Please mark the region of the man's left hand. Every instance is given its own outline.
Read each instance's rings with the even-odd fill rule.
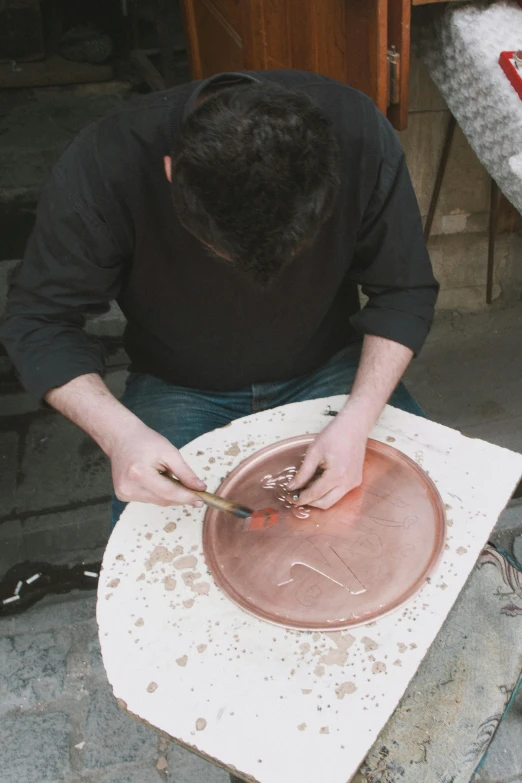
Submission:
[[[349,403],[337,416],[315,439],[309,447],[304,460],[294,479],[289,485],[288,490],[296,490],[306,486],[319,468],[323,470],[322,475],[302,491],[296,504],[300,506],[307,505],[322,509],[329,509],[348,492],[361,484],[369,429],[365,419],[355,407],[350,409]]]

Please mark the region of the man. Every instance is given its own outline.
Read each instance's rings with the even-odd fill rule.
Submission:
[[[23,265],[14,280],[1,335],[26,388],[82,427],[110,457],[116,498],[113,522],[130,499],[157,504],[201,504],[192,492],[176,487],[160,473],[168,470],[193,490],[205,486],[183,460],[177,448],[201,434],[243,415],[290,402],[352,391],[340,414],[314,439],[292,488],[305,487],[298,502],[326,509],[361,481],[366,440],[387,401],[416,413],[421,411],[399,382],[412,356],[420,350],[430,328],[438,289],[423,240],[420,216],[401,148],[390,125],[365,95],[325,77],[293,70],[226,74],[135,99],[82,132],[65,152],[43,194]],[[125,339],[131,372],[122,403],[114,398],[103,382],[103,351],[82,330],[85,315],[102,310],[116,298],[128,320]],[[369,297],[361,311],[357,286]],[[324,468],[321,477],[310,483],[318,467]]]

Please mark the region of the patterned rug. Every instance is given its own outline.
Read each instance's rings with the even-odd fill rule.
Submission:
[[[352,783],[470,783],[483,760],[492,739],[520,682],[522,666],[522,574],[514,560],[500,550],[489,544],[483,552],[437,638],[425,658],[393,716],[380,735]]]

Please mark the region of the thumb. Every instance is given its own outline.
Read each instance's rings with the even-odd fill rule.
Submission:
[[[169,471],[187,487],[196,490],[205,490],[206,484],[197,477],[197,476],[184,460],[178,450],[174,448],[171,454],[170,452],[163,461],[165,468]]]
[[[310,481],[316,472],[320,462],[320,454],[314,450],[312,445],[308,450],[300,467],[293,480],[288,485],[288,490],[293,490],[300,489]]]

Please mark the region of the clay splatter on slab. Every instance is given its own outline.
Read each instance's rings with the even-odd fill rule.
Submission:
[[[237,442],[235,442],[225,451],[225,455],[233,457],[238,456],[240,453],[240,449]]]
[[[361,643],[365,645],[364,646],[365,652],[369,652],[377,649],[378,645],[375,641],[370,638],[366,636],[361,638]]]
[[[208,595],[210,588],[210,584],[206,582],[202,582],[200,583],[194,584],[193,583],[191,587],[192,591],[199,595]]]
[[[185,655],[181,657],[177,659],[176,658],[176,663],[181,667],[185,667],[188,661],[188,656]]]
[[[140,618],[137,619],[134,626],[141,627],[144,625],[144,619],[140,617]]]
[[[205,644],[199,644],[196,649],[199,653],[203,653],[207,648],[207,645]]]
[[[177,524],[174,522],[168,522],[163,528],[164,532],[168,533],[172,532],[177,529]]]
[[[207,722],[204,718],[198,718],[196,722],[196,730],[198,731],[202,731],[206,728]]]
[[[318,677],[322,677],[324,675],[325,671],[325,667],[322,665],[317,665],[314,670],[314,674]]]
[[[322,734],[329,734],[329,727],[327,726],[325,726],[321,728],[319,733]]]
[[[396,659],[393,663],[393,665],[398,666],[402,666],[402,663],[400,659]]]
[[[190,599],[183,601],[183,606],[188,609],[193,607],[194,603],[195,603],[195,599]]]
[[[164,581],[165,590],[170,591],[171,591],[175,590],[177,583],[173,576],[166,576],[163,581]]]
[[[120,581],[119,577],[114,579],[112,579],[108,584],[109,587],[111,588],[115,588],[119,585]]]
[[[302,689],[302,693],[305,695],[312,693],[312,690],[310,689]]]
[[[402,643],[397,643],[399,650],[400,653],[404,653],[406,652],[408,648],[406,644]]]
[[[201,595],[205,595],[209,593],[210,588],[210,584],[206,582],[196,583],[197,579],[201,578],[201,573],[189,571],[190,572],[183,573],[182,576],[183,580],[188,587],[195,593]]]
[[[386,672],[386,665],[384,662],[376,661],[372,666],[372,673],[375,674]]]
[[[299,731],[303,731],[306,730],[307,726],[307,724],[305,723],[303,723],[299,724],[298,727],[297,727]]]
[[[178,570],[190,569],[195,567],[197,564],[197,558],[193,555],[188,555],[179,558],[172,563],[173,567]]]
[[[145,563],[146,570],[151,570],[153,566],[159,563],[168,563],[172,561],[174,557],[174,552],[169,551],[165,546],[156,546],[153,550],[148,558]]]
[[[461,546],[457,548],[456,553],[459,555],[463,555],[467,553],[467,549],[464,547]]]
[[[151,693],[155,692],[158,687],[157,683],[153,682],[152,682],[147,686],[147,690],[150,694]]]
[[[320,662],[329,665],[345,666],[348,658],[348,651],[355,641],[355,637],[350,634],[344,634],[340,632],[327,633],[328,638],[332,639],[337,648],[331,649],[319,658]]]
[[[184,582],[187,586],[192,587],[193,583],[198,579],[201,578],[201,574],[198,572],[189,571],[181,575]]]
[[[345,695],[349,695],[354,693],[357,689],[356,685],[352,682],[344,682],[336,688],[336,694],[338,699],[343,699]]]

